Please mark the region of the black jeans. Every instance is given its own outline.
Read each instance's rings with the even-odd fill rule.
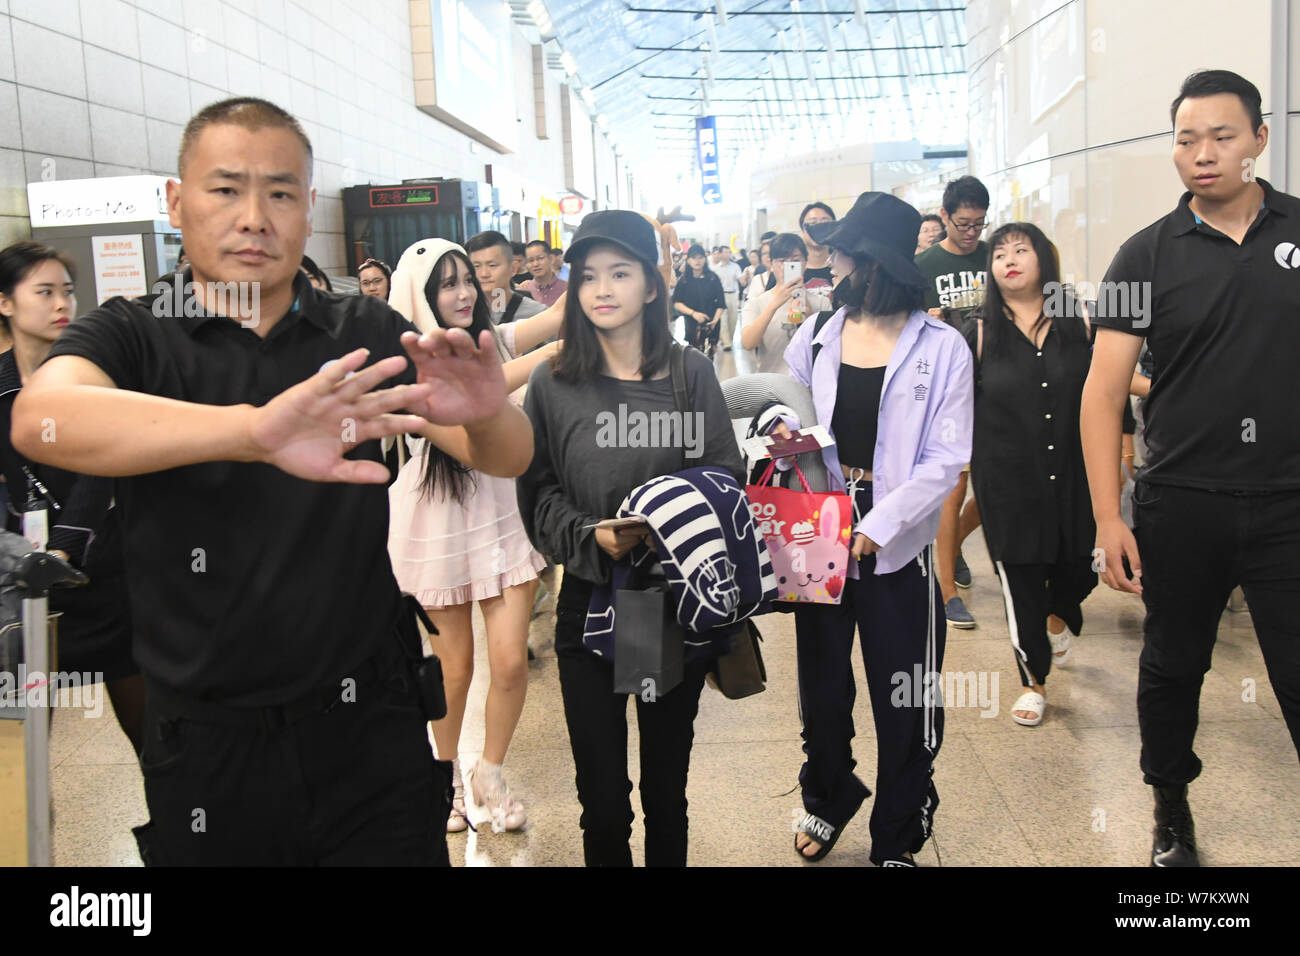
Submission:
[[[847,580],[840,605],[800,604],[795,608],[799,689],[806,760],[800,774],[805,810],[839,828],[869,791],[855,775],[851,743],[855,730],[852,717],[856,688],[851,665],[855,627],[859,634],[877,738],[877,794],[870,821],[872,840],[871,860],[877,863],[919,850],[928,836],[939,800],[932,778],[933,764],[943,738],[943,710],[937,693],[925,694],[925,673],[941,672],[946,632],[943,605],[934,570],[929,546],[919,557],[891,574],[875,575],[876,555],[861,560],[858,580]]]
[[[631,866],[630,836],[633,819],[627,764],[627,694],[613,693],[613,664],[585,649],[582,640],[592,584],[566,574],[557,599],[555,640],[564,710],[575,763],[586,866]],[[695,720],[708,662],[686,663],[682,684],[651,702],[635,697],[640,738],[640,794],[645,823],[646,866],[686,866],[688,825],[686,789]]]
[[[1203,676],[1209,669],[1219,621],[1233,588],[1242,586],[1268,673],[1294,743],[1300,751],[1300,618],[1295,611],[1300,595],[1300,492],[1242,495],[1138,482],[1133,495],[1135,528],[1142,564],[1143,597],[1146,607],[1137,701],[1142,744],[1141,764],[1146,784],[1175,787],[1197,778],[1203,766],[1193,750]]]
[[[151,863],[162,865],[449,865],[444,829],[450,806],[450,764],[434,760],[413,683],[394,643],[357,671],[353,700],[344,700],[342,677],[337,700],[283,723],[271,709],[237,710],[180,698],[151,683],[146,705],[142,767],[152,824],[147,838]]]

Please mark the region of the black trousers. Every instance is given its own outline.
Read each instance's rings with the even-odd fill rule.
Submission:
[[[449,865],[445,828],[450,805],[451,764],[434,760],[412,679],[393,642],[392,654],[386,650],[356,671],[354,700],[344,700],[341,677],[337,696],[305,715],[285,714],[273,709],[240,710],[176,698],[173,693],[151,683],[146,706],[142,767],[152,824],[141,838],[153,865]]]
[[[933,763],[943,739],[943,710],[938,689],[925,693],[925,673],[941,673],[946,631],[942,600],[934,570],[930,548],[893,574],[875,575],[875,554],[859,562],[860,579],[847,581],[840,605],[800,604],[795,609],[799,689],[806,760],[800,774],[805,809],[838,828],[869,792],[855,774],[851,743],[855,730],[851,715],[857,691],[851,666],[855,624],[859,634],[877,738],[877,794],[870,820],[871,860],[876,863],[918,851],[928,837],[939,798],[932,779]]]
[[[1046,624],[1049,614],[1061,618],[1073,633],[1080,634],[1083,621],[1081,604],[1097,584],[1097,573],[1092,570],[1092,555],[1061,556],[1053,564],[1007,564],[997,562],[1011,638],[1022,685],[1031,687],[1031,678],[1041,686],[1051,670],[1052,652]]]
[[[627,695],[613,693],[613,664],[586,650],[581,640],[592,587],[590,583],[566,574],[557,598],[555,643],[564,709],[575,764],[586,866],[631,866],[630,836],[633,817],[627,754]],[[687,781],[695,720],[708,662],[686,663],[682,684],[650,703],[635,696],[640,740],[640,798],[645,819],[646,866],[686,866],[688,848]]]
[[[1295,612],[1300,595],[1300,492],[1242,495],[1138,482],[1133,495],[1135,532],[1142,561],[1143,597],[1146,607],[1137,699],[1142,744],[1141,765],[1146,783],[1161,786],[1184,785],[1199,776],[1202,765],[1193,748],[1203,676],[1209,669],[1219,621],[1233,588],[1242,586],[1268,673],[1294,743],[1300,751],[1300,619]]]

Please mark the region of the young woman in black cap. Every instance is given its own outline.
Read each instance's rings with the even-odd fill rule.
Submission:
[[[717,274],[707,267],[707,256],[703,247],[696,243],[690,247],[686,256],[687,266],[674,289],[672,299],[675,312],[685,317],[685,336],[687,344],[711,357],[717,344],[720,319],[727,306],[721,282]]]
[[[924,313],[924,279],[911,260],[921,215],[889,193],[863,193],[844,220],[809,225],[814,241],[831,248],[837,311],[824,322],[804,322],[785,352],[792,377],[811,388],[819,422],[829,428],[837,443],[823,450],[831,490],[844,490],[852,500],[849,570],[840,604],[800,604],[795,613],[805,760],[800,776],[805,814],[796,824],[795,851],[806,860],[822,859],[870,792],[854,773],[852,709],[856,693],[850,661],[855,627],[859,631],[877,735],[877,798],[871,817],[871,861],[882,866],[908,866],[929,835],[939,796],[930,777],[942,739],[943,713],[936,684],[942,664],[945,624],[931,549],[944,501],[970,457],[972,392],[972,358],[959,332]]]
[[[604,411],[626,420],[665,413],[677,418],[670,372],[671,343],[667,287],[658,267],[659,242],[647,219],[630,211],[603,211],[587,215],[566,254],[571,276],[564,321],[564,351],[532,372],[524,407],[534,425],[535,451],[531,468],[518,482],[520,513],[535,547],[565,569],[556,609],[556,648],[566,719],[575,762],[586,863],[591,866],[631,866],[631,784],[627,775],[627,695],[613,693],[613,663],[584,646],[584,631],[593,587],[610,579],[612,564],[650,533],[644,524],[621,533],[592,526],[612,516],[629,491],[653,478],[683,470],[683,447],[646,447],[630,433],[612,442],[598,424]],[[646,865],[682,866],[687,862],[687,777],[695,717],[708,663],[687,655],[682,683],[653,700],[636,697],[641,747],[640,793],[646,828]],[[743,481],[743,468],[721,390],[710,362],[694,350],[685,351],[685,378],[694,418],[690,464],[723,466]]]

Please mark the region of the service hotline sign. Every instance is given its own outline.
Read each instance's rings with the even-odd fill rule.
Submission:
[[[115,296],[134,297],[147,294],[149,290],[146,277],[142,234],[125,235],[96,236],[92,238],[92,247],[97,299],[98,305]]]

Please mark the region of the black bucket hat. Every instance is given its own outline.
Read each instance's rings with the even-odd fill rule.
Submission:
[[[808,224],[805,229],[815,242],[853,256],[869,258],[875,261],[895,280],[905,285],[921,288],[928,288],[928,281],[914,263],[914,254],[921,221],[921,214],[911,205],[889,193],[867,192],[859,196],[850,210],[841,220]]]
[[[565,254],[564,261],[572,263],[594,243],[609,242],[619,245],[653,268],[658,266],[661,251],[656,231],[645,218],[638,213],[625,210],[608,210],[590,213],[582,220],[574,238]]]

